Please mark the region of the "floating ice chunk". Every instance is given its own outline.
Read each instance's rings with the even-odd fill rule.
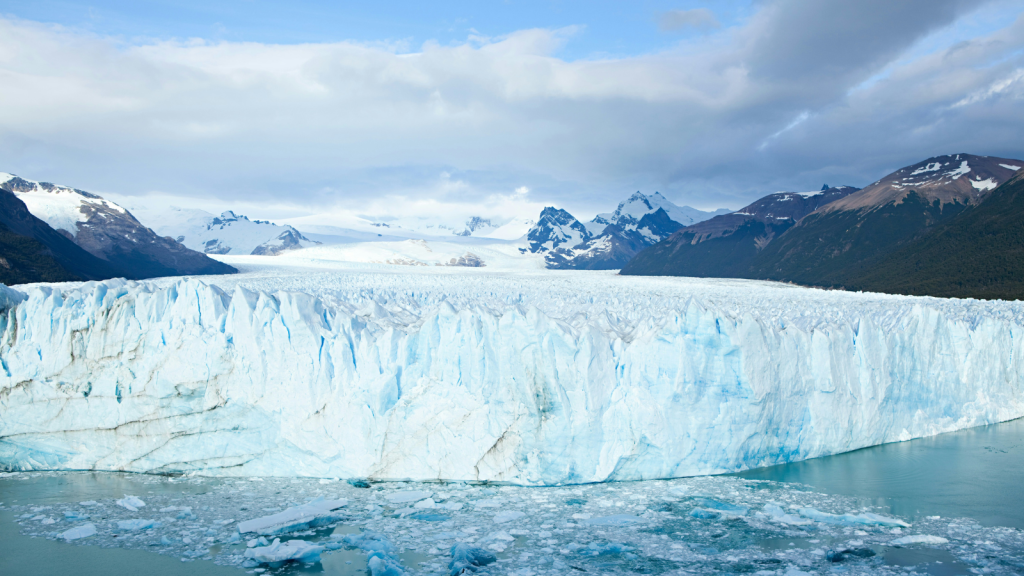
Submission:
[[[900,520],[871,513],[835,515],[819,511],[813,508],[800,508],[799,513],[805,517],[822,523],[852,526],[860,525],[894,527],[908,527],[911,525]]]
[[[684,486],[676,486],[671,488],[667,491],[669,496],[676,498],[683,498],[687,496],[689,491],[688,487]]]
[[[160,526],[160,523],[150,519],[132,519],[128,520],[117,521],[117,525],[118,529],[123,530],[134,531],[155,528]]]
[[[584,556],[599,556],[621,554],[632,552],[633,548],[619,543],[609,543],[601,544],[593,542],[578,550],[578,553]]]
[[[99,503],[95,501],[84,501],[79,503],[79,505],[87,507],[90,507],[99,505]]]
[[[491,553],[484,549],[471,546],[465,543],[458,543],[452,547],[451,551],[452,559],[449,564],[449,572],[450,576],[456,576],[463,574],[475,573],[482,567],[489,565],[497,561],[497,558]]]
[[[358,534],[351,534],[344,536],[343,541],[347,544],[363,550],[368,553],[368,568],[372,576],[402,576],[404,572],[394,547],[381,534],[369,531]]]
[[[764,506],[763,510],[769,517],[773,521],[780,523],[798,526],[813,524],[813,520],[786,513],[778,504],[770,503]]]
[[[385,496],[385,499],[394,504],[399,504],[415,502],[428,498],[433,494],[427,491],[402,491],[389,494]]]
[[[939,545],[949,543],[948,539],[941,537],[930,535],[910,535],[895,539],[890,542],[890,545],[895,546],[899,546],[913,544],[922,544]]]
[[[247,549],[244,553],[245,557],[264,564],[273,564],[286,562],[292,560],[307,562],[316,562],[320,560],[320,556],[325,547],[301,540],[293,540],[283,543],[279,539],[275,539],[269,546],[260,546]]]
[[[483,499],[474,502],[474,507],[478,509],[483,508],[500,508],[504,503],[499,499]]]
[[[53,518],[46,517],[41,520],[41,524],[46,525],[54,524],[56,522]]]
[[[512,521],[517,520],[526,516],[526,514],[520,511],[504,511],[500,512],[494,516],[494,523],[498,524]]]
[[[713,510],[708,510],[703,508],[697,507],[692,510],[689,514],[691,517],[701,519],[716,519],[721,517],[723,515],[721,513]]]
[[[65,519],[70,521],[85,520],[90,516],[81,514],[76,511],[65,511],[64,513]]]
[[[427,498],[416,503],[413,507],[419,509],[432,509],[437,507],[436,503],[432,498]]]
[[[303,505],[289,508],[279,513],[238,523],[238,532],[243,533],[253,532],[263,535],[274,535],[326,525],[344,519],[343,515],[334,511],[347,505],[347,500],[343,499],[326,501],[321,497]]]
[[[451,511],[458,511],[463,509],[464,504],[460,502],[448,502],[437,505],[440,508],[445,509]]]
[[[146,505],[142,500],[135,496],[130,495],[126,495],[123,498],[115,501],[116,504],[125,508],[133,512],[138,511],[138,509],[143,507]]]
[[[91,523],[87,523],[82,525],[74,527],[60,534],[59,537],[67,541],[77,540],[83,538],[95,535],[97,532],[95,525]]]
[[[625,526],[634,524],[640,522],[642,519],[634,515],[622,514],[613,515],[588,519],[583,521],[586,524],[592,525],[613,526]]]
[[[695,499],[695,503],[700,507],[707,509],[714,510],[727,513],[732,515],[741,516],[745,515],[749,509],[745,507],[723,502],[709,498],[700,497]]]

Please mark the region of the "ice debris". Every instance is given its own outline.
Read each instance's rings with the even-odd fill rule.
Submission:
[[[318,545],[302,540],[291,540],[283,543],[277,537],[270,545],[248,548],[244,553],[245,557],[263,564],[278,565],[288,561],[319,562],[321,553],[325,550],[324,546]]]
[[[142,500],[135,496],[127,495],[126,496],[115,501],[116,504],[125,508],[133,512],[138,511],[138,509],[143,507],[146,505]]]
[[[895,546],[900,546],[912,544],[918,544],[939,545],[948,543],[950,541],[946,538],[930,535],[908,535],[895,539],[890,542],[890,545]]]
[[[349,545],[364,550],[368,555],[368,568],[372,576],[402,576],[404,571],[394,546],[381,534],[370,531],[366,531],[359,534],[351,534],[343,537],[343,541]]]
[[[131,519],[127,520],[116,521],[118,529],[132,531],[144,530],[153,528],[160,527],[161,523],[150,519]]]
[[[59,537],[67,541],[71,541],[80,539],[95,535],[97,532],[96,526],[92,523],[87,523],[72,528],[60,534]]]
[[[465,543],[458,543],[451,548],[451,554],[452,558],[449,564],[449,576],[456,576],[479,572],[481,568],[496,562],[497,558],[491,553],[481,548],[474,547]]]
[[[238,523],[238,532],[243,533],[254,532],[261,535],[274,535],[326,525],[341,520],[345,515],[334,511],[347,505],[347,500],[326,500],[321,496],[306,504],[289,508],[279,513]]]
[[[829,524],[852,526],[864,525],[869,526],[898,527],[909,527],[909,524],[900,520],[868,512],[860,514],[854,514],[850,513],[839,515],[831,514],[819,511],[813,508],[800,508],[799,513],[803,516],[812,520]]]

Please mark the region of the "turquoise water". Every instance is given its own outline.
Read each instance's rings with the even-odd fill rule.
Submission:
[[[452,543],[501,530],[512,531],[499,540],[497,575],[528,567],[538,576],[584,572],[656,574],[681,568],[698,573],[743,573],[760,570],[780,574],[799,569],[808,573],[966,575],[983,568],[995,574],[1024,574],[1024,419],[1012,422],[801,462],[717,477],[546,488],[491,487],[456,484],[386,483],[359,490],[344,483],[313,479],[187,479],[113,473],[37,473],[0,476],[0,575],[238,575],[242,564],[223,566],[246,550],[246,543],[228,540],[237,520],[259,516],[320,496],[349,498],[348,520],[331,527],[288,536],[321,543],[336,535],[374,530],[391,540],[408,576],[444,573]],[[892,515],[913,523],[906,531],[867,527],[780,525],[769,522],[762,511],[769,502],[780,502],[792,515],[803,505],[836,514],[870,512]],[[136,517],[162,517],[157,508],[172,505],[191,505],[203,529],[172,520],[161,530],[116,534],[115,521],[129,516],[111,500],[134,494],[149,503]],[[417,516],[402,516],[382,498],[397,490],[427,490],[441,501],[465,503],[445,521],[416,521]],[[324,554],[320,562],[287,565],[262,572],[281,576],[313,573],[352,576],[366,575],[366,552],[345,548]],[[102,533],[71,544],[51,538],[76,523],[63,520],[64,510],[87,511]],[[742,508],[745,519],[693,517],[693,506],[706,506],[710,497]],[[824,560],[824,551],[857,546],[875,551],[874,557],[833,565]],[[933,534],[951,537],[949,546],[896,546],[889,543],[902,534]],[[197,555],[180,543],[186,527],[198,541],[209,527],[217,530]],[[627,553],[568,552],[576,543],[606,549],[608,542],[625,542]],[[524,510],[521,522],[495,525],[494,515],[505,510]],[[586,527],[590,516],[617,516],[630,522]],[[501,498],[501,508],[474,505],[492,498]],[[36,514],[57,520],[43,527]],[[173,546],[159,544],[163,535],[176,540]],[[83,501],[98,501],[102,504],[83,509]],[[664,554],[644,555],[661,548]]]
[[[914,519],[926,516],[969,517],[986,526],[1007,526],[1024,530],[1024,418],[1014,421],[905,442],[872,447],[839,455],[748,471],[734,475],[743,478],[805,484],[823,492],[860,497],[873,504],[888,507],[893,514]]]

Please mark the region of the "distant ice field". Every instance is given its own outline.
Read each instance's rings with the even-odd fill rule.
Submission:
[[[243,271],[234,276],[29,286],[1,290],[0,465],[10,470],[76,469],[247,476],[496,481],[522,485],[556,485],[716,474],[804,459],[1024,417],[1024,313],[1021,304],[847,293],[756,281],[623,277],[614,273],[346,263],[313,255],[311,249],[280,257],[222,257]]]

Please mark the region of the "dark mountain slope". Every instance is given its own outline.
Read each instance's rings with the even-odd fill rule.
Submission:
[[[235,268],[189,249],[170,238],[160,236],[142,224],[127,210],[94,194],[80,190],[44,182],[33,182],[10,174],[0,174],[0,189],[14,193],[32,213],[58,232],[92,255],[108,262],[118,273],[104,277],[122,276],[133,279],[142,279],[163,276],[213,274],[226,274],[236,272]]]
[[[815,286],[848,287],[852,279],[862,277],[883,258],[924,234],[934,226],[946,221],[982,201],[993,189],[1013,176],[1021,161],[959,154],[932,158],[902,169],[859,191],[820,208],[767,246],[756,257],[749,277],[788,281]]]
[[[81,280],[95,280],[122,276],[121,272],[109,263],[92,255],[30,213],[25,204],[13,193],[0,189],[0,257],[5,261],[0,263],[0,281],[5,284]]]
[[[642,251],[623,268],[621,273],[629,275],[672,275],[702,277],[750,277],[753,260],[765,246],[808,214],[827,204],[855,192],[856,188],[843,186],[832,188],[825,187],[818,193],[777,193],[762,198],[738,211],[716,217],[678,230],[668,238]]]
[[[847,289],[903,294],[1014,300],[1024,299],[1024,170],[995,190],[981,204],[938,226],[922,237],[908,244],[881,260],[872,269],[846,280]]]

